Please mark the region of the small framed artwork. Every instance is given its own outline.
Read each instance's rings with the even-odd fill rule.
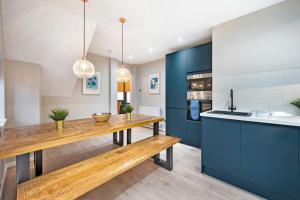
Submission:
[[[150,74],[149,77],[149,94],[159,94],[160,92],[160,77],[158,73],[152,73],[154,74]]]
[[[95,72],[94,76],[90,78],[86,79],[83,79],[83,94],[87,94],[98,95],[100,94],[100,72]]]

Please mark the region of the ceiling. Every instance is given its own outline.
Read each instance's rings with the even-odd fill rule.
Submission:
[[[139,64],[154,60],[163,57],[166,53],[183,48],[207,42],[211,40],[211,28],[216,25],[240,16],[250,13],[277,3],[283,0],[228,0],[224,1],[216,0],[89,0],[87,7],[88,20],[92,21],[98,25],[89,50],[94,53],[119,59],[121,58],[121,26],[117,19],[121,16],[126,17],[128,21],[125,25],[125,62],[132,64]],[[57,7],[80,16],[82,15],[82,4],[80,0],[44,0]]]
[[[164,57],[166,53],[187,47],[211,41],[211,30],[213,26],[282,1],[282,0],[184,0],[89,0],[87,7],[87,21],[86,42],[89,52],[121,60],[121,26],[117,19],[121,16],[126,17],[128,21],[125,25],[125,50],[124,54],[125,62],[132,64],[141,64]],[[77,0],[3,0],[3,17],[6,58],[19,61],[24,61],[41,65],[41,94],[49,96],[71,96],[77,79],[73,74],[72,67],[75,61],[81,58],[82,52],[82,2]]]

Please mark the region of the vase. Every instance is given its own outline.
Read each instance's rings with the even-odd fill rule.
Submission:
[[[131,119],[131,113],[126,113],[126,117],[127,119]]]
[[[58,131],[62,131],[64,127],[64,120],[58,120],[60,121],[56,121],[56,128]]]

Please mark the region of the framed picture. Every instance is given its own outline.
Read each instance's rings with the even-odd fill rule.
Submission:
[[[83,94],[88,94],[99,95],[100,93],[100,72],[95,72],[94,76],[90,78],[86,79],[83,79]]]
[[[155,74],[150,74],[149,77],[149,94],[159,94],[160,92],[160,77],[158,73],[153,73]]]

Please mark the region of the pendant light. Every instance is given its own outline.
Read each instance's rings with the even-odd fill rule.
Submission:
[[[86,12],[85,13],[86,7],[86,3],[89,1],[87,0],[80,0],[83,1],[83,11],[84,15],[83,24],[83,52],[81,60],[76,61],[73,67],[74,74],[79,78],[91,78],[95,73],[95,69],[93,64],[86,59],[85,39],[85,26],[86,22],[85,18]]]
[[[130,79],[130,74],[129,70],[124,67],[124,58],[123,60],[124,56],[124,26],[123,28],[125,21],[126,23],[126,19],[122,17],[120,18],[119,19],[120,23],[121,21],[122,27],[122,64],[121,68],[118,68],[117,71],[117,81],[120,82],[128,82]]]

